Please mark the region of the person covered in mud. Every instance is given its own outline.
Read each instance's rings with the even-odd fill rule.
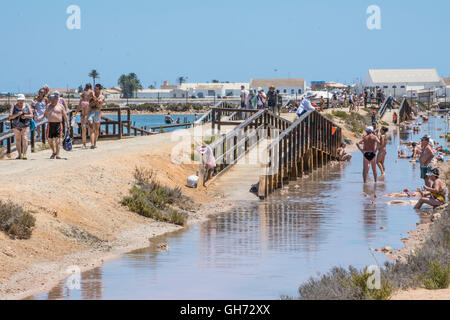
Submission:
[[[352,157],[352,155],[347,153],[345,150],[346,146],[346,143],[344,142],[342,142],[340,146],[337,150],[338,160],[341,161],[350,161]]]
[[[430,144],[430,139],[428,136],[424,136],[421,140],[421,152],[419,158],[421,177],[421,179],[424,179],[425,185],[430,188],[431,184],[429,177],[429,173],[430,173],[432,168],[431,163],[434,157],[434,151],[431,145]]]
[[[431,186],[424,186],[422,191],[420,188],[416,191],[420,193],[421,197],[413,209],[420,210],[423,204],[428,204],[434,208],[445,204],[446,200],[447,187],[444,181],[439,178],[440,173],[439,173],[439,169],[435,168],[426,174],[431,182]]]
[[[411,144],[412,148],[412,154],[411,158],[414,159],[415,159],[419,158],[421,153],[421,149],[419,145],[415,142],[414,142]]]
[[[380,140],[374,133],[374,128],[370,126],[366,128],[366,134],[356,145],[359,150],[363,153],[363,177],[364,183],[366,183],[369,170],[371,165],[372,169],[374,178],[374,182],[377,182],[377,178],[376,159],[375,160],[377,148],[380,144]]]
[[[380,131],[380,136],[379,138],[380,142],[378,150],[377,160],[376,161],[381,173],[381,177],[385,175],[385,164],[384,164],[387,151],[386,152],[387,138],[386,133],[388,132],[388,128],[386,127],[382,127]]]

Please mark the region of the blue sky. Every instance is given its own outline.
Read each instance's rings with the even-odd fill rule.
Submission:
[[[223,81],[248,81],[253,77],[301,77],[310,80],[324,80],[344,82],[353,82],[364,77],[368,68],[436,68],[442,77],[450,76],[450,22],[448,18],[450,1],[446,0],[341,0],[317,0],[313,1],[295,0],[266,1],[240,0],[182,0],[151,1],[137,0],[118,1],[114,0],[15,0],[3,4],[0,13],[1,64],[0,91],[24,92],[35,91],[46,82],[53,88],[76,87],[89,81],[88,72],[95,68],[100,74],[100,82],[107,87],[116,85],[120,74],[135,72],[145,87],[155,83],[159,86],[164,79],[175,83],[177,76],[187,76],[189,82],[204,82],[216,79]],[[81,30],[70,30],[66,28],[67,7],[73,4],[81,7]],[[381,8],[381,30],[368,30],[366,8],[374,4]]]

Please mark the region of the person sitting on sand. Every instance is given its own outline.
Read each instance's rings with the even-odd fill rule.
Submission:
[[[342,142],[340,146],[337,150],[338,160],[341,161],[350,161],[353,155],[346,153],[345,149],[346,147],[346,143],[344,142]]]
[[[428,204],[434,208],[442,205],[446,202],[446,198],[447,188],[445,182],[439,178],[439,171],[436,167],[429,172],[427,174],[432,184],[431,188],[425,185],[423,188],[424,190],[423,192],[420,188],[416,191],[421,194],[421,197],[413,209],[420,210],[423,204]]]
[[[372,169],[374,178],[374,182],[377,182],[377,178],[376,159],[375,160],[376,154],[377,146],[380,145],[380,141],[378,137],[374,133],[374,128],[370,126],[366,128],[366,134],[356,145],[358,149],[362,152],[364,157],[363,162],[363,177],[364,183],[366,183],[369,170],[370,166],[372,166]]]

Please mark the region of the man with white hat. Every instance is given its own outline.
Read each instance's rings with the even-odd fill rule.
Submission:
[[[374,133],[374,127],[370,126],[366,128],[366,135],[364,135],[361,141],[356,144],[357,148],[363,153],[363,180],[366,184],[369,170],[370,166],[372,166],[372,169],[374,178],[374,182],[377,182],[376,152],[380,144],[380,140]]]
[[[302,101],[300,105],[297,109],[296,113],[300,119],[301,116],[309,111],[313,111],[317,110],[313,107],[310,99],[316,96],[310,91],[308,91]]]
[[[50,158],[53,159],[61,159],[60,155],[60,150],[61,140],[63,136],[63,120],[66,124],[66,128],[69,128],[69,121],[65,109],[63,105],[59,103],[59,92],[54,92],[49,95],[49,100],[50,102],[45,112],[42,116],[37,118],[38,121],[46,117],[48,121],[47,137],[48,137],[49,144],[53,152]]]

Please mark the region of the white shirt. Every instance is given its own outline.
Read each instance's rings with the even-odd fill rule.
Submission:
[[[299,107],[298,108],[296,113],[299,115],[304,111],[316,110],[312,105],[310,99],[305,97],[302,101]]]
[[[245,98],[245,101],[249,101],[248,100],[249,91],[244,89],[245,90],[241,90],[241,96],[240,94],[241,101],[244,101]]]

